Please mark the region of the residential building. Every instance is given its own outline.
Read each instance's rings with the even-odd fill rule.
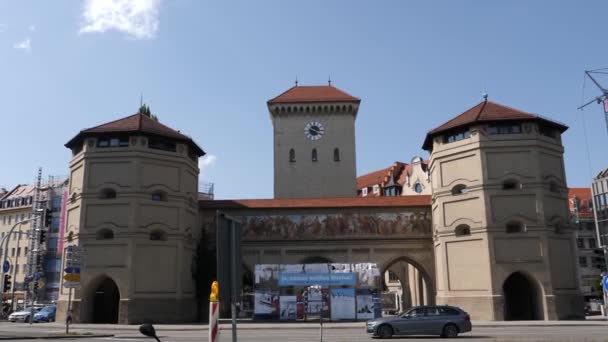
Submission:
[[[599,173],[594,179],[592,185],[592,192],[594,199],[597,218],[601,242],[600,246],[608,246],[608,168]]]
[[[429,160],[425,161],[421,157],[415,156],[409,164],[397,161],[389,167],[382,169],[357,177],[357,195],[363,197],[399,196],[418,195],[430,195],[432,189],[430,183]]]
[[[598,299],[602,297],[601,284],[601,273],[606,270],[603,254],[599,248],[591,198],[591,188],[571,188],[568,190],[569,206],[572,222],[576,227],[576,238],[578,258],[579,278],[580,288],[585,301],[594,299]]]
[[[9,239],[8,236],[9,232],[18,222],[31,218],[33,214],[32,207],[35,186],[26,184],[21,184],[16,186],[5,194],[0,200],[0,238],[4,239],[8,238],[8,247],[2,254],[3,259],[6,253],[10,266],[9,274],[12,276],[12,286],[9,291],[4,293],[4,300],[11,300],[13,289],[15,294],[16,303],[22,303],[24,296],[24,278],[26,275],[26,266],[28,261],[29,243],[28,234],[31,229],[31,221],[17,226]]]
[[[38,284],[45,284],[37,290],[39,302],[51,302],[57,299],[61,270],[60,225],[62,214],[67,181],[67,177],[54,177],[50,176],[48,181],[43,182],[41,188],[41,204],[43,211],[41,215],[42,225],[45,231],[45,239],[42,243],[41,253],[43,257],[41,258],[43,273]],[[12,282],[15,289],[16,304],[21,304],[25,294],[27,283],[29,254],[31,246],[31,221],[16,228],[10,241],[8,250],[11,267]],[[33,205],[35,188],[35,184],[23,184],[17,186],[0,199],[0,236],[4,237],[16,222],[31,218],[33,214]],[[19,239],[19,230],[22,234]]]

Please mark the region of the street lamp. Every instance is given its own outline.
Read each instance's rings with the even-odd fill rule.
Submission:
[[[43,211],[42,209],[37,209],[34,213],[34,217],[19,221],[14,224],[7,235],[0,241],[0,246],[2,251],[3,257],[2,266],[3,268],[7,260],[8,254],[8,243],[12,234],[16,227],[20,226],[22,224],[38,219]],[[3,292],[3,287],[4,277],[0,277],[0,291]]]

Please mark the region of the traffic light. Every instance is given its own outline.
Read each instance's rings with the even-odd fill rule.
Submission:
[[[48,208],[45,210],[44,221],[44,226],[46,227],[50,227],[52,219],[52,210]]]
[[[12,277],[11,275],[7,274],[4,275],[3,292],[7,292],[10,291],[12,283],[11,281]]]
[[[39,231],[39,244],[42,245],[46,240],[46,235],[47,231],[43,229]]]

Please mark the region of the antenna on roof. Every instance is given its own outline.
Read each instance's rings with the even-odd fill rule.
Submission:
[[[328,76],[328,86],[331,86],[331,76]]]
[[[143,104],[143,92],[141,92],[140,95],[140,108]]]
[[[298,78],[296,75],[295,81],[295,85],[297,88],[298,84]]]
[[[488,95],[487,91],[484,91],[482,95],[482,96],[485,102],[486,100],[487,102],[488,96]]]

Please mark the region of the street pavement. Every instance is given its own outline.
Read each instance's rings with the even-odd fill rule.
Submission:
[[[602,320],[572,321],[548,322],[544,321],[528,322],[473,322],[473,331],[459,336],[456,340],[467,341],[608,341],[608,322]],[[237,331],[238,341],[247,342],[292,341],[321,341],[321,332],[319,324],[303,323],[292,324],[278,323],[250,323],[240,324]],[[80,341],[147,341],[138,331],[138,326],[118,325],[77,325],[71,331],[115,335],[111,337],[86,337]],[[369,337],[364,331],[364,322],[356,323],[339,323],[323,324],[323,342],[341,342],[378,341]],[[208,328],[203,325],[157,325],[156,329],[161,341],[169,342],[208,341]],[[61,333],[65,330],[61,324],[51,323],[30,325],[19,323],[2,323],[0,325],[0,337],[25,336],[29,333],[38,336]],[[391,339],[397,341],[450,341],[437,337],[398,337]],[[232,342],[230,324],[222,324],[219,342]],[[45,341],[63,341],[76,339],[51,339]],[[25,339],[21,341],[41,341],[34,339]]]

